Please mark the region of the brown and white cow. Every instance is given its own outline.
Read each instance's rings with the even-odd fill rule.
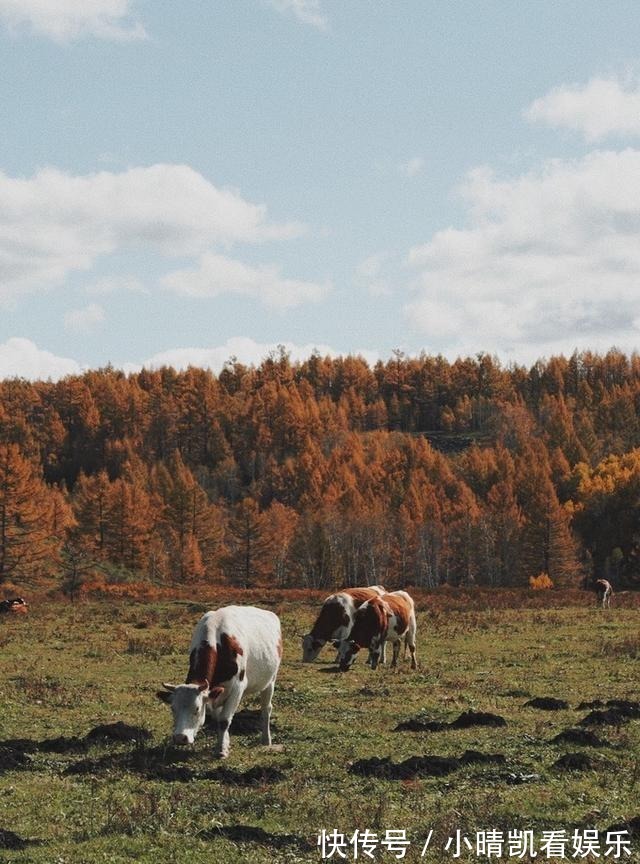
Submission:
[[[383,655],[386,640],[393,642],[393,656],[391,667],[397,667],[400,644],[403,637],[411,655],[411,669],[417,669],[415,640],[416,634],[416,620],[413,600],[406,591],[395,591],[372,599],[361,605],[355,614],[349,640],[342,643],[340,651],[340,671],[347,671],[353,663],[359,650],[368,647],[371,667],[375,669]]]
[[[20,597],[17,597],[10,600],[6,600],[0,601],[0,614],[5,613],[26,614],[28,610],[28,606],[24,598]]]
[[[613,595],[613,590],[609,581],[604,579],[597,579],[595,585],[598,597],[602,604],[602,608],[610,608],[611,604],[611,599]]]
[[[356,610],[365,602],[377,596],[382,596],[385,592],[384,586],[375,586],[348,588],[331,595],[324,600],[319,614],[310,632],[302,637],[303,662],[309,663],[315,660],[323,646],[328,642],[336,643],[338,650],[342,641],[348,638]]]
[[[192,744],[205,719],[205,712],[209,712],[217,723],[218,741],[218,755],[223,758],[229,755],[229,727],[243,696],[259,695],[262,712],[262,744],[271,745],[270,722],[274,686],[282,655],[282,642],[280,621],[273,612],[248,606],[229,606],[204,614],[197,624],[191,641],[189,670],[185,684],[177,685],[163,684],[164,690],[157,693],[158,698],[171,705],[174,723],[173,740],[178,745]]]

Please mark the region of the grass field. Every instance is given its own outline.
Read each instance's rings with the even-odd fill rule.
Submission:
[[[396,674],[384,667],[372,673],[360,660],[347,675],[331,672],[333,655],[327,648],[313,666],[300,663],[297,633],[312,621],[318,603],[280,595],[271,606],[283,619],[285,653],[274,700],[274,751],[260,747],[258,733],[246,734],[240,722],[232,727],[231,757],[223,763],[212,758],[214,738],[205,731],[190,752],[169,747],[170,713],[154,696],[160,682],[184,680],[191,630],[207,603],[86,601],[75,606],[55,601],[33,602],[29,616],[4,616],[0,628],[0,861],[51,864],[140,861],[152,864],[321,861],[316,839],[321,828],[339,831],[405,829],[411,842],[405,861],[480,861],[471,851],[456,859],[442,850],[448,835],[485,829],[573,830],[574,826],[603,829],[640,815],[640,718],[590,728],[610,746],[590,747],[549,743],[556,734],[579,725],[590,709],[575,710],[583,700],[639,699],[640,629],[636,597],[621,598],[617,607],[605,613],[585,598],[562,600],[552,592],[532,608],[501,600],[497,593],[470,608],[463,598],[448,603],[432,594],[418,598],[418,672],[405,662]],[[352,765],[360,760],[389,756],[395,764],[414,756],[460,757],[467,749],[505,757],[491,762],[442,763],[448,773],[432,777],[377,762]],[[439,731],[393,731],[398,723],[413,717],[450,722],[469,709],[503,716],[506,727],[443,728]],[[79,741],[98,724],[122,721],[149,730],[149,740]],[[568,701],[569,709],[546,711],[524,706],[529,698],[550,696]],[[581,771],[553,767],[564,754],[578,752],[588,757]],[[379,846],[374,860],[395,861],[395,855]],[[420,859],[423,841],[433,828],[430,850]]]

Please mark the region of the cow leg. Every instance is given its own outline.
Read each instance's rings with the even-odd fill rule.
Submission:
[[[386,664],[386,641],[383,641],[381,645],[380,662],[381,666]]]
[[[415,617],[415,613],[411,617],[405,643],[405,651],[407,644],[411,655],[411,669],[417,669],[416,652],[416,632],[417,626]]]
[[[230,748],[230,742],[229,729],[232,720],[238,708],[244,690],[240,690],[237,692],[231,692],[217,714],[218,752],[219,759],[228,757]]]
[[[274,680],[260,693],[261,715],[261,723],[262,727],[261,734],[261,744],[271,746],[270,720],[272,711],[272,700],[275,684]]]
[[[396,668],[400,650],[400,641],[396,639],[393,643],[393,654],[392,659],[391,668]]]

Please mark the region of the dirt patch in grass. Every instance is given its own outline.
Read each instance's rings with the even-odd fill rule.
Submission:
[[[401,722],[394,728],[394,731],[410,731],[425,732],[440,731],[447,728],[449,724],[442,721],[435,721],[418,716]]]
[[[448,724],[450,728],[459,729],[464,729],[476,726],[501,727],[507,726],[507,722],[502,716],[487,712],[477,712],[470,710],[461,714],[457,719]]]
[[[587,702],[583,702],[578,706],[576,710],[600,709],[614,709],[624,716],[631,718],[640,718],[640,702],[635,700],[615,699],[610,699],[605,701],[598,699]]]
[[[23,838],[12,831],[5,829],[0,829],[0,849],[17,850],[21,850],[31,845],[38,845],[41,841]]]
[[[441,731],[448,729],[464,729],[476,726],[503,727],[508,724],[502,716],[486,712],[476,712],[471,710],[462,713],[459,717],[449,723],[442,721],[431,720],[421,715],[402,721],[395,727],[393,731],[409,731],[428,732]]]
[[[463,765],[490,763],[506,763],[506,758],[504,754],[496,753],[484,753],[474,750],[466,750],[460,758],[459,762]]]
[[[550,743],[557,744],[569,744],[588,747],[607,747],[611,746],[608,742],[602,739],[593,732],[587,729],[582,729],[570,728],[560,733],[553,738]]]
[[[413,756],[399,763],[393,763],[389,757],[375,757],[356,761],[348,769],[350,773],[357,774],[361,776],[403,780],[424,777],[445,776],[457,770],[466,765],[493,762],[502,763],[506,762],[504,754],[486,754],[473,750],[468,750],[459,758],[435,755]]]
[[[566,700],[558,699],[554,697],[536,697],[526,702],[524,706],[541,710],[552,711],[565,710],[569,708],[569,704]]]
[[[152,734],[150,731],[142,727],[134,726],[119,721],[111,724],[100,724],[89,731],[85,736],[85,740],[89,742],[107,741],[126,742],[142,742],[151,740]]]
[[[640,838],[640,814],[623,822],[609,826],[602,834],[627,831],[631,838]]]
[[[136,773],[146,778],[171,782],[188,782],[196,780],[214,780],[228,785],[245,786],[259,786],[283,781],[286,776],[282,770],[268,766],[255,766],[243,772],[221,766],[213,769],[202,767],[203,759],[202,753],[171,748],[160,747],[146,748],[141,747],[125,753],[107,754],[101,757],[80,760],[68,766],[63,773],[68,776],[97,775],[113,773]]]
[[[559,758],[552,766],[555,770],[570,771],[581,771],[594,770],[594,764],[592,759],[584,753],[578,752],[576,753],[568,753]]]
[[[289,848],[296,848],[301,850],[310,851],[317,849],[317,845],[311,843],[304,838],[291,834],[276,834],[268,832],[258,826],[240,825],[223,826],[210,830],[199,832],[197,837],[207,840],[211,840],[222,837],[238,843],[253,843],[278,849]]]
[[[610,708],[602,710],[593,710],[578,723],[583,726],[600,726],[609,725],[620,726],[628,721],[628,716],[617,708]]]

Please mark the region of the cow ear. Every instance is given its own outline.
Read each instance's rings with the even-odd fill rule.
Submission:
[[[201,692],[209,689],[209,683],[206,679],[201,683],[200,683],[198,688],[199,692]]]
[[[224,692],[224,688],[220,686],[210,688],[207,697],[208,701],[214,704]]]
[[[172,692],[176,689],[176,685],[173,685],[166,683],[163,682],[163,686],[167,691]]]
[[[156,692],[156,696],[158,699],[166,704],[171,704],[172,693],[166,690],[160,690]]]

